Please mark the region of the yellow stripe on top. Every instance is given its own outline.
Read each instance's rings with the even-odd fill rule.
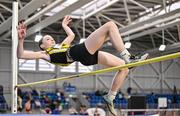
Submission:
[[[71,45],[65,44],[59,44],[61,45],[57,44],[56,45],[47,49],[46,50],[47,53],[50,54],[62,52],[66,52],[67,50],[70,46]]]
[[[52,47],[48,48],[45,50],[47,54],[52,55],[50,54],[59,53],[66,52],[70,46],[71,45],[65,44],[57,44]],[[67,66],[71,64],[72,63],[64,63],[66,64],[62,63],[54,63],[50,62],[53,64],[63,66]]]

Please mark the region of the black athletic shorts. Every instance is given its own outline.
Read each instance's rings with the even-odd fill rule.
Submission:
[[[85,44],[83,43],[81,44],[77,44],[71,47],[69,51],[70,56],[71,56],[74,61],[78,61],[82,63],[82,64],[87,66],[97,64],[98,62],[98,52],[97,50],[94,54],[90,54],[85,46]]]

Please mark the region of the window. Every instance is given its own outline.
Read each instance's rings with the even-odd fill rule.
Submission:
[[[73,63],[66,67],[62,67],[60,70],[62,71],[60,72],[76,72],[76,62]]]
[[[78,72],[85,73],[85,72],[89,72],[93,71],[93,66],[85,66],[80,63],[78,63],[78,70],[79,68]]]
[[[36,60],[29,60],[19,59],[19,70],[26,70],[35,71],[36,69]]]
[[[55,67],[56,66],[44,60],[41,60],[40,58],[39,63],[39,71],[54,71]]]

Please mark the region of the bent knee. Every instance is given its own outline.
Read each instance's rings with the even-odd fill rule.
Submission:
[[[119,71],[123,71],[126,75],[127,74],[129,73],[129,69],[128,68],[124,68]],[[122,60],[121,63],[121,65],[125,65],[126,64],[124,60]]]
[[[120,70],[124,72],[123,73],[127,75],[129,73],[129,69],[127,68]]]
[[[121,60],[120,64],[123,65],[125,65],[127,63],[123,60]]]
[[[114,21],[113,21],[108,21],[106,24],[109,28],[117,26],[116,25]]]

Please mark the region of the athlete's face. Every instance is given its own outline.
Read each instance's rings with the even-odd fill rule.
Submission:
[[[55,45],[56,43],[52,36],[48,35],[46,35],[43,37],[42,44],[42,48],[45,49],[46,49]]]

